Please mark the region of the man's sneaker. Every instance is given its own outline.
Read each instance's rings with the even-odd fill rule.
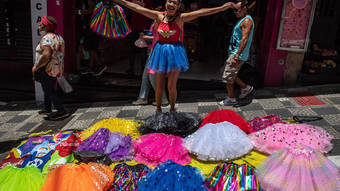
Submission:
[[[241,99],[245,98],[246,96],[250,94],[253,90],[253,87],[248,85],[247,86],[247,87],[243,89],[241,89],[241,93],[239,97]]]
[[[94,76],[98,76],[102,75],[102,74],[106,69],[107,71],[107,66],[105,65],[100,67],[99,68],[97,72],[92,74]]]
[[[217,103],[222,106],[233,106],[237,104],[237,103],[236,99],[232,99],[228,97],[227,98]]]
[[[162,100],[161,106],[163,106],[164,107],[169,105],[169,101],[167,100]],[[157,106],[157,104],[155,100],[153,103],[152,101],[152,105]]]
[[[133,105],[144,105],[148,104],[148,101],[145,99],[138,98],[136,101],[132,102]]]
[[[81,72],[82,75],[91,74],[95,73],[94,72],[94,71],[88,68],[89,69],[85,69],[87,70]]]
[[[49,110],[43,109],[39,111],[38,114],[41,115],[47,115],[53,112],[51,111],[53,110]]]
[[[50,120],[54,120],[52,121],[57,120],[61,120],[67,118],[70,114],[64,110],[59,110],[61,111],[53,112],[52,113],[48,115],[47,119]]]

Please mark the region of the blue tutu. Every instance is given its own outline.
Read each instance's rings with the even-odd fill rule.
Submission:
[[[182,42],[170,43],[161,43],[157,42],[155,45],[151,55],[149,59],[148,58],[147,68],[150,69],[155,72],[160,73],[166,73],[172,71],[177,71],[184,72],[188,70],[189,66],[187,57],[185,49]]]
[[[202,191],[206,190],[203,181],[203,176],[198,172],[197,168],[193,167],[189,165],[183,166],[172,161],[167,162],[160,165],[154,170],[150,172],[145,176],[138,182],[138,190],[143,191],[157,190],[178,191],[183,191],[181,190],[190,191]]]

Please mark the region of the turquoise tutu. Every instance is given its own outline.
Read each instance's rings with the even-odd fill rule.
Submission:
[[[173,71],[177,71],[184,72],[188,70],[189,66],[187,57],[185,49],[182,42],[170,43],[161,43],[157,42],[155,45],[147,64],[147,68],[157,73],[165,73]]]

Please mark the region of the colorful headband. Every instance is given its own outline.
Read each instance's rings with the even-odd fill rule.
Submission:
[[[41,21],[43,24],[44,25],[50,30],[53,31],[56,29],[56,24],[55,24],[48,20],[46,16],[43,16],[41,20]]]

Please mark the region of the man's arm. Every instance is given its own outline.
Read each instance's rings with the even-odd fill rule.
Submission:
[[[47,64],[50,60],[52,55],[52,51],[50,47],[46,46],[42,46],[42,55],[38,63],[34,67],[33,65],[32,72],[33,72],[42,67],[46,65],[47,65]]]
[[[250,32],[252,28],[253,23],[252,23],[251,19],[247,18],[241,23],[241,26],[240,26],[242,30],[242,37],[237,53],[235,55],[234,59],[237,60],[238,60],[238,59],[240,55],[243,51],[248,41]]]

